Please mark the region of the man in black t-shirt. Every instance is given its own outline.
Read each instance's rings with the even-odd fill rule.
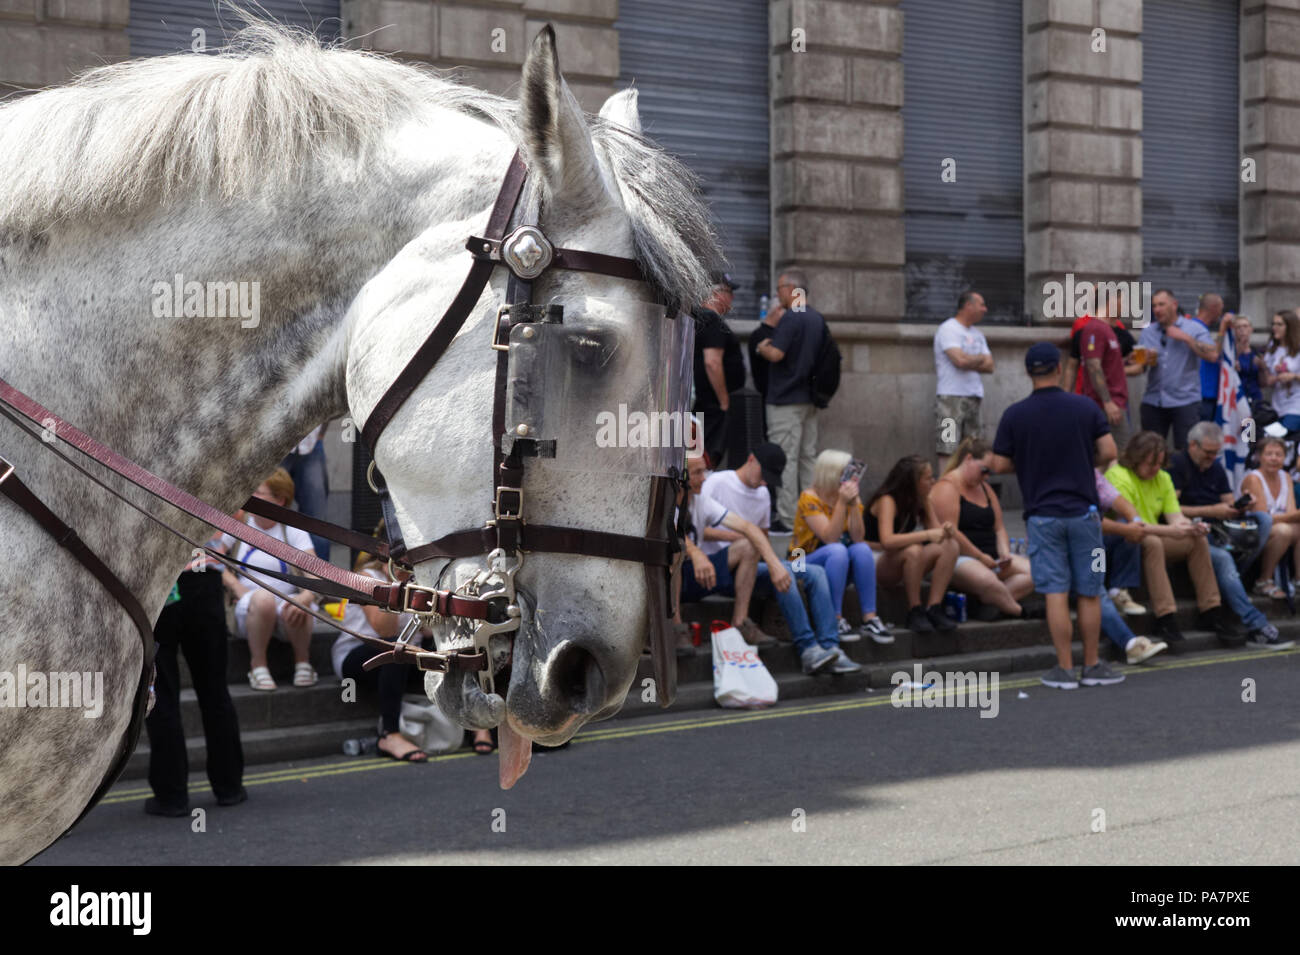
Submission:
[[[1233,507],[1234,498],[1226,472],[1217,459],[1223,444],[1222,428],[1214,422],[1201,422],[1189,429],[1187,450],[1174,453],[1167,466],[1184,515],[1193,518],[1216,520],[1238,520],[1244,512]],[[1224,548],[1210,544],[1210,553],[1215,575],[1222,597],[1250,631],[1246,641],[1252,646],[1267,649],[1289,649],[1295,642],[1281,640],[1277,630],[1254,605],[1245,592],[1233,555]],[[1242,642],[1230,631],[1220,631],[1219,640],[1227,646]],[[1243,567],[1248,566],[1257,556],[1265,541],[1261,539],[1253,554],[1243,556]]]
[[[993,447],[993,470],[1000,473],[1016,472],[1023,499],[1034,588],[1046,596],[1048,623],[1059,664],[1041,678],[1046,686],[1065,689],[1122,682],[1124,678],[1098,658],[1104,566],[1097,566],[1097,555],[1104,553],[1093,461],[1104,465],[1117,455],[1108,422],[1095,402],[1081,396],[1061,391],[1060,351],[1053,345],[1039,342],[1028,349],[1025,364],[1034,388],[1030,396],[1009,406],[1000,420]],[[1077,615],[1084,653],[1082,677],[1074,677],[1068,595],[1072,590],[1077,596]]]
[[[704,444],[711,466],[716,469],[720,467],[725,450],[726,432],[725,424],[730,393],[744,386],[745,370],[739,340],[722,318],[731,308],[733,292],[738,287],[725,272],[715,275],[717,282],[711,297],[691,313],[696,320],[694,364],[695,398],[693,410],[702,416],[704,427]]]

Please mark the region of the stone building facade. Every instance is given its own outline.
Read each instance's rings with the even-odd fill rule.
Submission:
[[[829,317],[846,359],[841,393],[822,417],[822,444],[851,449],[881,466],[907,450],[932,454],[933,324],[905,323],[904,109],[909,85],[903,47],[908,26],[901,0],[768,0],[770,131],[770,240],[772,269],[800,265],[810,274],[811,303]],[[986,383],[986,426],[1028,388],[1019,363],[1027,343],[1065,335],[1042,315],[1043,284],[1070,272],[1096,280],[1141,280],[1143,267],[1143,0],[1022,0],[1024,303],[1033,326],[999,325],[986,327],[1000,372]],[[620,85],[619,0],[341,0],[342,34],[361,46],[459,70],[465,80],[504,93],[514,88],[527,43],[544,22],[556,24],[563,68],[582,104],[592,111]],[[1239,0],[1240,151],[1257,172],[1240,184],[1240,301],[1260,329],[1270,310],[1300,303],[1300,0]],[[129,0],[0,0],[0,84],[35,87],[64,81],[79,68],[128,56]],[[1104,57],[1089,49],[1098,29],[1107,37]],[[733,323],[742,334],[754,325],[751,317]]]

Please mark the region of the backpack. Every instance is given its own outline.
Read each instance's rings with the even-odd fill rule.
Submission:
[[[809,379],[809,386],[814,406],[820,409],[826,409],[838,389],[840,382],[842,355],[831,334],[828,325],[824,324],[824,334]]]

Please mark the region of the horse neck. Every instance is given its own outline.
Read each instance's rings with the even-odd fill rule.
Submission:
[[[60,416],[136,463],[226,512],[234,510],[311,427],[344,413],[349,305],[366,282],[438,215],[436,201],[448,188],[415,193],[419,169],[404,176],[380,175],[347,191],[309,188],[271,201],[222,204],[196,201],[111,222],[61,225],[50,233],[0,281],[0,314],[16,317],[17,339],[0,368],[0,376]],[[174,578],[173,555],[189,549],[69,471],[65,465],[6,428],[0,454],[17,447],[29,480],[101,553],[128,547],[138,559],[114,567],[142,597]],[[206,308],[208,283],[256,283],[257,318],[184,315],[192,283],[200,283]],[[196,522],[181,521],[183,529],[207,537]],[[182,314],[174,313],[179,274]],[[252,303],[252,284],[240,292]]]

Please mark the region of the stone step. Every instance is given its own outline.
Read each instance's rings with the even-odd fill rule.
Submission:
[[[342,754],[342,745],[345,739],[371,737],[376,735],[376,717],[372,717],[315,724],[284,726],[241,732],[241,740],[246,766]],[[123,779],[145,779],[148,772],[149,748],[147,737],[143,735],[123,774]],[[202,735],[186,737],[190,773],[202,772],[206,765],[206,747]]]

